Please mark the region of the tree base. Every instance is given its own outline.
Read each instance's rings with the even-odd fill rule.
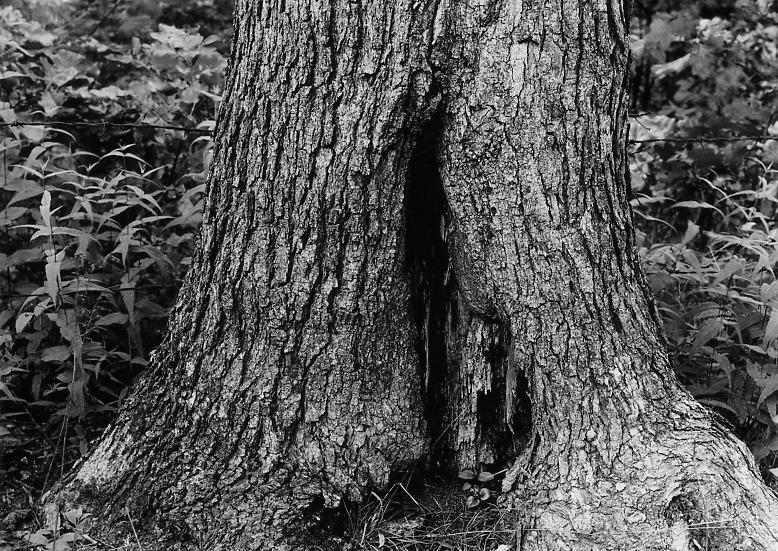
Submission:
[[[583,443],[574,450],[559,451],[541,445],[520,459],[507,475],[504,488],[513,487],[503,498],[503,507],[517,512],[517,527],[521,551],[663,550],[684,551],[778,550],[778,497],[761,482],[751,454],[739,440],[714,428],[710,430],[677,431],[657,439],[639,437],[622,448],[618,459],[605,466],[594,442]]]
[[[144,549],[219,550],[277,549],[286,551],[360,549],[380,548],[381,541],[398,549],[432,548],[439,543],[458,549],[493,549],[505,543],[517,551],[669,550],[684,551],[778,550],[778,499],[760,482],[747,449],[730,435],[699,431],[683,431],[655,440],[650,452],[645,438],[623,449],[623,455],[606,471],[591,442],[578,447],[573,453],[560,453],[539,443],[520,458],[506,476],[503,484],[510,488],[495,505],[488,502],[470,510],[460,483],[449,479],[426,479],[411,488],[399,482],[380,497],[375,492],[361,504],[343,503],[336,508],[326,507],[322,497],[305,505],[280,487],[252,503],[253,517],[244,525],[227,522],[212,514],[210,527],[200,522],[175,524],[161,515],[140,519],[127,512],[103,518],[90,535],[115,545],[138,538]],[[61,513],[81,506],[94,513],[103,509],[87,492],[71,486],[52,490],[46,497],[45,512],[50,527],[55,528]]]

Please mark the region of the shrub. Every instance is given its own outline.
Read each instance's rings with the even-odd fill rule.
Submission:
[[[680,379],[696,398],[722,415],[748,441],[758,460],[778,451],[778,302],[778,280],[774,271],[778,257],[778,232],[773,223],[777,205],[778,171],[765,168],[756,189],[727,193],[723,189],[731,187],[720,180],[704,181],[719,199],[712,203],[699,201],[663,202],[673,210],[684,211],[693,218],[704,211],[712,211],[717,218],[716,230],[704,231],[690,218],[682,239],[674,241],[650,239],[651,229],[659,223],[654,217],[641,223],[644,231],[639,232],[640,252],[648,279],[657,301],[665,326],[671,356]],[[640,213],[648,209],[637,198],[632,205]]]
[[[0,120],[5,126],[0,167],[0,374],[0,437],[21,419],[50,420],[70,436],[82,453],[86,452],[89,428],[100,429],[119,405],[130,382],[147,363],[149,351],[160,342],[170,308],[187,267],[200,217],[205,176],[212,146],[210,136],[222,86],[225,60],[214,47],[219,39],[163,25],[146,46],[135,40],[129,52],[110,44],[52,33],[10,8],[0,8],[0,44],[8,60],[0,77]],[[199,131],[194,133],[153,127],[187,126]],[[72,120],[95,126],[71,125]]]

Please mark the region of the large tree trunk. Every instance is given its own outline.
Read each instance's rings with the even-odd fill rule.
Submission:
[[[641,549],[778,549],[778,501],[762,484],[748,450],[714,423],[706,411],[679,387],[665,356],[659,319],[638,262],[627,200],[626,124],[628,48],[625,9],[618,0],[599,2],[567,0],[552,5],[541,2],[451,3],[447,8],[445,32],[434,56],[446,89],[439,160],[442,180],[451,210],[454,260],[464,303],[477,315],[499,319],[508,329],[511,355],[505,378],[509,402],[521,371],[526,375],[532,407],[532,440],[505,479],[503,490],[513,490],[505,502],[520,512],[517,524],[523,549],[632,549],[639,540]]]
[[[388,484],[389,476],[432,458],[452,469],[519,456],[505,480],[503,506],[515,516],[522,549],[667,549],[757,549],[778,549],[778,501],[760,482],[748,450],[724,431],[677,385],[663,350],[660,325],[635,253],[626,195],[626,11],[618,1],[566,0],[554,4],[489,1],[302,2],[238,2],[232,59],[201,238],[168,338],[110,432],[48,503],[55,513],[59,497],[118,515],[126,505],[136,519],[194,539],[197,546],[231,549],[307,547],[296,529],[313,506],[332,506]]]
[[[421,119],[429,77],[421,41],[429,14],[413,11],[410,1],[379,3],[368,9],[352,2],[280,2],[239,1],[230,71],[199,244],[164,346],[155,354],[152,367],[96,451],[76,472],[70,488],[95,489],[91,511],[128,504],[136,517],[167,523],[229,549],[263,547],[295,528],[293,520],[318,500],[332,508],[345,496],[356,501],[369,486],[386,487],[390,472],[409,469],[426,454],[427,439],[422,413],[420,368],[405,252],[405,176],[414,138],[408,130]]]

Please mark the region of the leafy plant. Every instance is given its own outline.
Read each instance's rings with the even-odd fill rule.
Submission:
[[[640,192],[650,188],[653,196],[658,191],[670,189],[677,200],[696,198],[696,193],[707,191],[698,186],[698,176],[711,177],[711,170],[721,175],[740,176],[731,182],[739,185],[755,183],[756,169],[741,162],[750,155],[769,163],[778,160],[778,143],[774,140],[726,140],[740,136],[778,136],[775,124],[778,101],[775,84],[778,80],[778,51],[774,45],[778,34],[778,14],[766,3],[720,1],[710,2],[653,3],[641,6],[633,24],[632,49],[633,57],[633,110],[638,112],[631,127],[631,139],[721,137],[725,140],[700,143],[657,142],[648,147],[637,147],[631,161],[633,187]]]
[[[162,27],[148,47],[135,42],[125,54],[116,53],[117,46],[50,32],[9,7],[0,8],[0,49],[6,63],[0,77],[0,120],[5,125],[0,152],[0,318],[0,438],[22,429],[21,419],[50,420],[81,454],[87,452],[90,433],[98,432],[122,401],[129,383],[147,363],[149,351],[160,342],[170,307],[186,270],[202,208],[202,195],[212,142],[209,136],[222,84],[224,60],[213,46],[218,40],[171,27]],[[148,122],[166,127],[173,123],[199,129],[199,135],[148,126]],[[96,120],[126,125],[89,127],[68,124]]]
[[[478,472],[468,469],[459,472],[458,478],[465,481],[462,487],[463,492],[467,495],[466,504],[468,508],[475,508],[488,501],[494,496],[498,495],[500,490],[497,481],[499,476],[505,473],[507,469],[494,473],[484,470]]]
[[[705,210],[712,210],[718,219],[717,230],[704,231],[690,219],[683,237],[677,242],[658,241],[652,243],[645,232],[640,235],[640,252],[650,285],[657,299],[677,372],[689,391],[700,401],[720,413],[749,441],[757,458],[763,459],[778,451],[778,283],[775,268],[778,257],[778,232],[773,219],[778,205],[778,172],[766,169],[756,189],[728,193],[724,190],[730,187],[720,180],[704,181],[718,197],[717,202],[689,201],[675,202],[669,208],[685,211],[693,217]],[[636,199],[632,204],[638,211],[645,208]]]
[[[60,515],[64,525],[58,530],[54,531],[46,529],[41,529],[25,535],[23,539],[28,547],[34,549],[43,549],[49,551],[63,551],[72,549],[72,545],[76,545],[80,542],[91,543],[95,541],[86,535],[89,528],[92,515],[81,508],[68,510]]]

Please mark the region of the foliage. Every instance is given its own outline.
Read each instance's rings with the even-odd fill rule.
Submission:
[[[216,47],[221,39],[161,24],[144,45],[136,38],[128,48],[46,29],[10,7],[0,8],[0,51],[4,62],[0,80],[0,120],[5,124],[0,171],[0,370],[0,434],[11,449],[48,418],[47,432],[74,441],[67,449],[86,453],[91,432],[97,432],[119,405],[130,382],[147,363],[149,351],[160,342],[170,308],[188,264],[202,207],[202,195],[212,144],[207,132],[212,129],[223,82],[225,59]],[[38,487],[51,472],[50,467],[15,473],[20,481],[31,475]],[[197,134],[143,127],[138,124],[185,126],[203,130]],[[79,127],[61,121],[124,123],[137,126]]]
[[[769,3],[721,0],[706,2],[659,2],[639,6],[633,25],[633,110],[637,112],[631,127],[631,139],[687,138],[691,141],[636,143],[631,156],[632,189],[639,194],[632,202],[637,218],[641,256],[664,321],[670,353],[681,381],[697,399],[722,415],[751,447],[766,469],[776,466],[778,447],[778,286],[774,272],[778,258],[776,218],[778,195],[778,175],[770,164],[778,160],[778,128],[775,117],[778,112],[778,16]],[[709,137],[730,139],[695,143],[694,139]],[[758,137],[741,141],[738,136]]]
[[[62,529],[57,532],[45,529],[41,529],[26,535],[25,542],[31,548],[38,548],[42,547],[47,550],[56,551],[71,549],[71,544],[77,545],[84,542],[89,537],[84,534],[89,529],[90,525],[91,514],[85,512],[80,508],[65,511],[62,515],[63,525]]]
[[[469,469],[465,469],[459,473],[458,478],[464,481],[462,490],[467,495],[466,502],[467,507],[471,508],[475,508],[482,504],[490,501],[493,496],[499,495],[500,491],[499,481],[498,477],[502,478],[507,469],[502,470],[494,474],[486,470],[482,470],[478,473]]]
[[[662,1],[642,7],[632,26],[633,76],[632,107],[637,113],[632,125],[632,139],[640,139],[663,137],[688,138],[778,135],[775,116],[778,111],[778,13],[770,9],[770,2],[755,2],[722,0],[714,3],[684,1],[665,5]],[[722,175],[738,176],[737,182],[755,184],[758,170],[754,165],[745,164],[741,161],[750,155],[768,164],[778,160],[778,140],[761,141],[725,141],[700,144],[657,143],[636,150],[631,163],[633,187],[638,190],[650,188],[652,192],[670,189],[676,199],[681,200],[707,190],[699,185],[699,176],[710,177],[711,170]]]
[[[718,412],[749,441],[757,459],[764,459],[772,452],[778,452],[778,292],[775,266],[778,256],[778,231],[772,221],[778,205],[778,171],[766,170],[758,188],[727,194],[720,180],[706,182],[720,197],[715,203],[692,201],[675,202],[669,208],[695,212],[711,210],[720,218],[716,231],[702,231],[696,223],[689,219],[685,234],[679,242],[652,242],[644,232],[639,234],[641,259],[664,321],[671,356],[680,379],[695,397]],[[640,209],[639,199],[633,202]]]

